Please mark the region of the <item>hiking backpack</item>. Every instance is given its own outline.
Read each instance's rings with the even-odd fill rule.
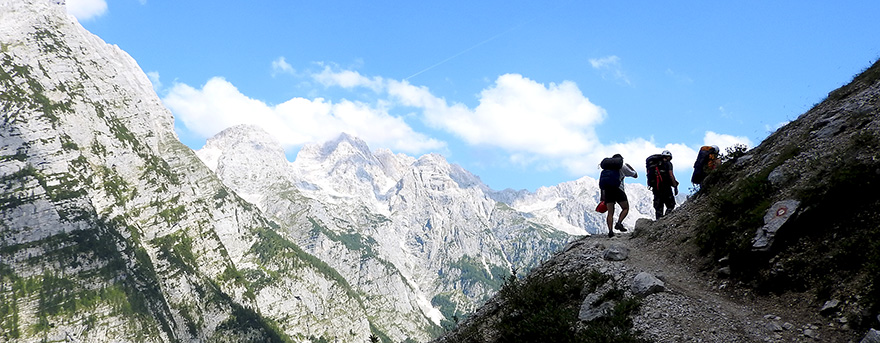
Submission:
[[[700,184],[706,176],[708,172],[713,170],[717,167],[718,149],[713,146],[703,146],[698,153],[697,159],[694,164],[694,172],[691,181],[695,184]]]
[[[603,169],[600,175],[599,184],[600,189],[610,189],[620,187],[620,170],[623,165],[623,158],[604,158],[599,166]]]
[[[650,155],[646,160],[646,164],[647,186],[652,187],[655,189],[660,189],[661,184],[665,184],[669,181],[664,178],[663,172],[667,170],[663,164],[664,160],[663,159],[664,156],[660,154]]]

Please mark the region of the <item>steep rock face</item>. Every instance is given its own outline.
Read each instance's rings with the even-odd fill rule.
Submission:
[[[251,205],[231,193],[173,134],[173,119],[153,92],[149,81],[130,56],[85,31],[53,1],[4,2],[0,17],[0,102],[3,123],[0,129],[0,185],[0,336],[17,341],[53,340],[158,342],[175,341],[280,341],[283,337],[332,336],[345,326],[345,338],[365,340],[371,326],[357,296],[336,272],[277,233],[276,228]],[[332,313],[333,323],[323,319]]]

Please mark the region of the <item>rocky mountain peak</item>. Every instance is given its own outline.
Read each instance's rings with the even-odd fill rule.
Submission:
[[[238,125],[226,129],[207,140],[205,146],[197,152],[200,158],[213,170],[217,171],[220,166],[221,157],[225,166],[232,164],[244,163],[269,167],[273,169],[286,169],[286,159],[283,147],[267,132],[261,128],[251,125]]]
[[[296,160],[310,160],[322,163],[329,161],[333,162],[344,161],[354,161],[358,162],[373,161],[374,157],[366,143],[362,140],[347,133],[341,133],[336,139],[323,143],[314,143],[304,145],[297,156]]]
[[[205,148],[228,149],[243,145],[248,146],[242,150],[270,151],[273,153],[283,153],[283,147],[270,134],[258,126],[252,125],[238,125],[226,129],[220,132],[206,141]]]
[[[291,170],[282,147],[268,132],[256,126],[248,125],[238,125],[224,130],[207,140],[205,146],[195,153],[198,157],[230,186],[234,186],[241,196],[250,202],[256,204],[260,204],[259,189],[267,184],[289,183]]]
[[[0,6],[12,10],[17,11],[21,10],[38,11],[42,12],[49,11],[64,13],[65,9],[65,0],[0,0]]]

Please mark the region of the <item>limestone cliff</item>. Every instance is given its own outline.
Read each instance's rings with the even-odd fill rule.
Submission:
[[[130,56],[87,32],[55,2],[43,1],[4,2],[0,15],[0,142],[0,309],[0,335],[4,341],[122,341],[139,342],[208,341],[282,341],[289,338],[332,335],[344,326],[348,339],[364,341],[370,333],[370,324],[359,297],[337,272],[278,233],[278,227],[224,185],[174,134],[172,116],[155,94],[147,78]]]

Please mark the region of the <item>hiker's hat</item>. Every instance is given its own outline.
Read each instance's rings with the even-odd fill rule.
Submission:
[[[661,154],[662,156],[669,157],[671,161],[672,158],[672,155],[670,151],[666,150],[664,150]]]

